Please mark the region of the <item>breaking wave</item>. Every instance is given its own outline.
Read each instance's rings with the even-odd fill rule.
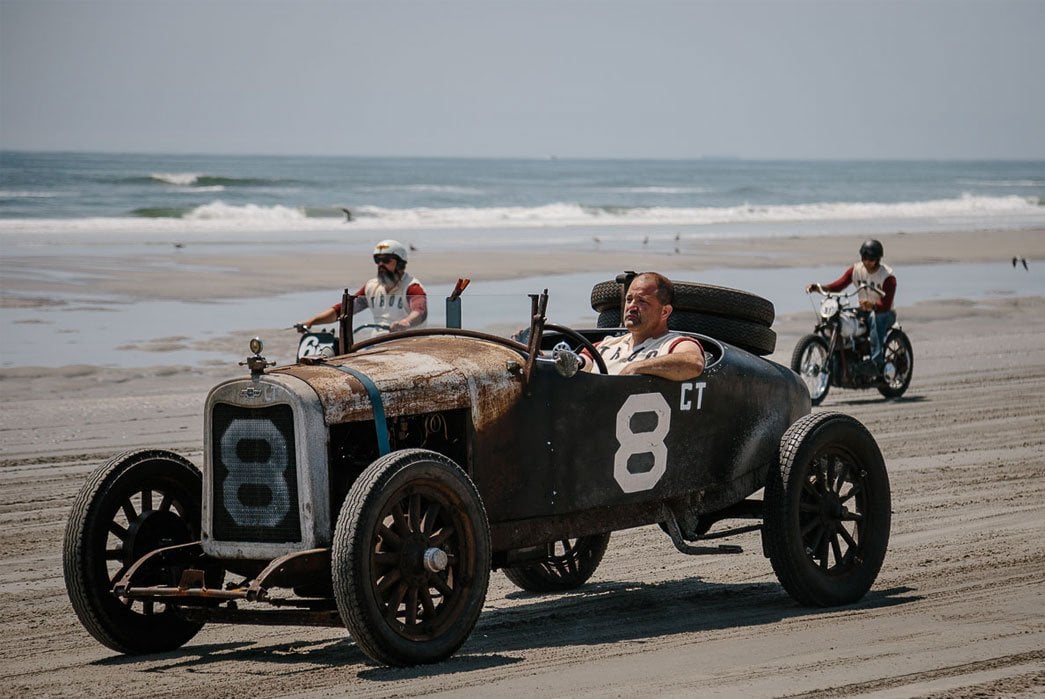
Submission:
[[[834,221],[879,222],[904,220],[929,225],[946,224],[957,229],[1019,221],[1045,226],[1045,209],[1038,197],[1005,196],[997,197],[966,195],[958,198],[898,203],[853,202],[780,205],[744,205],[713,207],[655,207],[589,206],[569,201],[529,207],[415,207],[399,209],[366,205],[351,207],[352,219],[348,222],[341,207],[334,205],[327,207],[247,204],[232,204],[217,200],[201,206],[162,206],[137,208],[121,218],[35,219],[0,219],[0,231],[33,231],[146,230],[146,219],[158,230],[287,230],[318,230],[387,229],[563,228],[573,226],[633,226],[765,224],[770,235],[773,224],[811,223],[823,228]]]
[[[419,227],[546,226],[636,224],[661,225],[665,224],[684,225],[845,220],[946,218],[993,213],[1017,213],[1036,209],[1039,203],[1036,197],[1030,199],[1018,196],[990,197],[966,195],[961,198],[901,203],[818,203],[787,205],[742,205],[722,207],[649,207],[587,206],[575,203],[557,203],[534,207],[459,207],[392,209],[364,205],[352,211],[358,220],[390,227]]]
[[[190,188],[194,191],[220,191],[213,188],[256,187],[272,187],[302,184],[299,182],[285,179],[232,177],[193,172],[156,172],[146,176],[136,176],[123,178],[118,181],[124,184],[153,185],[157,184],[185,188]]]

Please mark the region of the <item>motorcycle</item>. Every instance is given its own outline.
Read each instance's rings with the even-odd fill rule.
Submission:
[[[869,324],[870,314],[853,305],[851,299],[864,289],[882,294],[880,289],[865,284],[848,293],[829,293],[818,285],[814,289],[824,297],[816,311],[818,319],[814,332],[801,337],[792,354],[791,367],[806,383],[813,405],[819,405],[827,395],[831,386],[858,389],[876,388],[885,398],[896,398],[903,395],[911,381],[914,359],[911,343],[898,322],[890,328],[883,342],[883,363],[880,368],[871,358],[872,348],[870,333],[875,331]]]

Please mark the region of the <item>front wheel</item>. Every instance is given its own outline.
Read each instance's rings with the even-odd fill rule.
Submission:
[[[157,450],[139,450],[120,455],[93,472],[75,499],[65,532],[63,558],[66,587],[75,612],[88,632],[104,645],[119,652],[130,654],[162,652],[178,648],[197,634],[204,624],[185,620],[173,606],[153,601],[124,602],[112,592],[114,586],[134,562],[156,549],[200,540],[202,476],[191,462],[172,452]]]
[[[542,559],[506,568],[502,571],[510,581],[520,588],[529,592],[544,593],[572,590],[584,584],[594,574],[606,551],[610,537],[609,533],[566,539],[548,544],[546,556]]]
[[[901,330],[894,328],[888,333],[883,351],[884,357],[883,379],[885,383],[878,386],[879,393],[888,398],[896,398],[902,396],[908,388],[912,377],[914,360],[912,346],[906,334]]]
[[[810,334],[801,338],[792,354],[791,369],[800,376],[809,391],[812,405],[817,406],[824,400],[830,388],[830,368],[827,342],[820,335]]]
[[[429,450],[409,449],[389,454],[372,463],[354,483],[340,511],[332,547],[332,578],[337,608],[349,632],[361,649],[373,660],[393,666],[436,662],[451,656],[471,634],[485,600],[490,572],[491,545],[488,521],[479,493],[466,473],[450,459]]]
[[[891,526],[890,487],[884,461],[876,442],[864,426],[853,418],[836,412],[807,415],[792,425],[782,437],[778,468],[771,469],[765,488],[763,533],[765,548],[780,583],[798,603],[811,606],[832,606],[852,603],[862,598],[874,583],[885,557]]]

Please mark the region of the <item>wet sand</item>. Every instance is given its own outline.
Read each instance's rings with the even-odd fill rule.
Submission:
[[[340,252],[336,248],[295,252],[243,245],[243,254],[210,253],[205,246],[189,245],[182,249],[84,257],[65,257],[49,253],[0,256],[0,307],[19,304],[56,305],[79,296],[110,294],[129,299],[207,300],[259,297],[298,291],[354,289],[375,272],[367,254]],[[446,294],[460,276],[478,280],[507,279],[605,269],[657,270],[698,281],[700,271],[715,268],[772,268],[838,265],[839,271],[856,258],[862,236],[794,237],[769,238],[685,238],[674,241],[598,243],[541,250],[520,244],[512,246],[475,244],[453,251],[414,251],[409,264],[411,272],[425,281],[431,293]],[[1003,230],[995,231],[880,235],[886,251],[886,263],[911,265],[947,262],[1009,262],[1014,255],[1030,261],[1045,260],[1045,230]]]

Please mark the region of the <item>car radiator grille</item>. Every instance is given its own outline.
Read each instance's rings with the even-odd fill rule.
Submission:
[[[218,402],[213,408],[212,419],[212,537],[219,541],[242,542],[295,542],[301,540],[293,413],[291,406],[282,404],[259,408],[249,408]]]

